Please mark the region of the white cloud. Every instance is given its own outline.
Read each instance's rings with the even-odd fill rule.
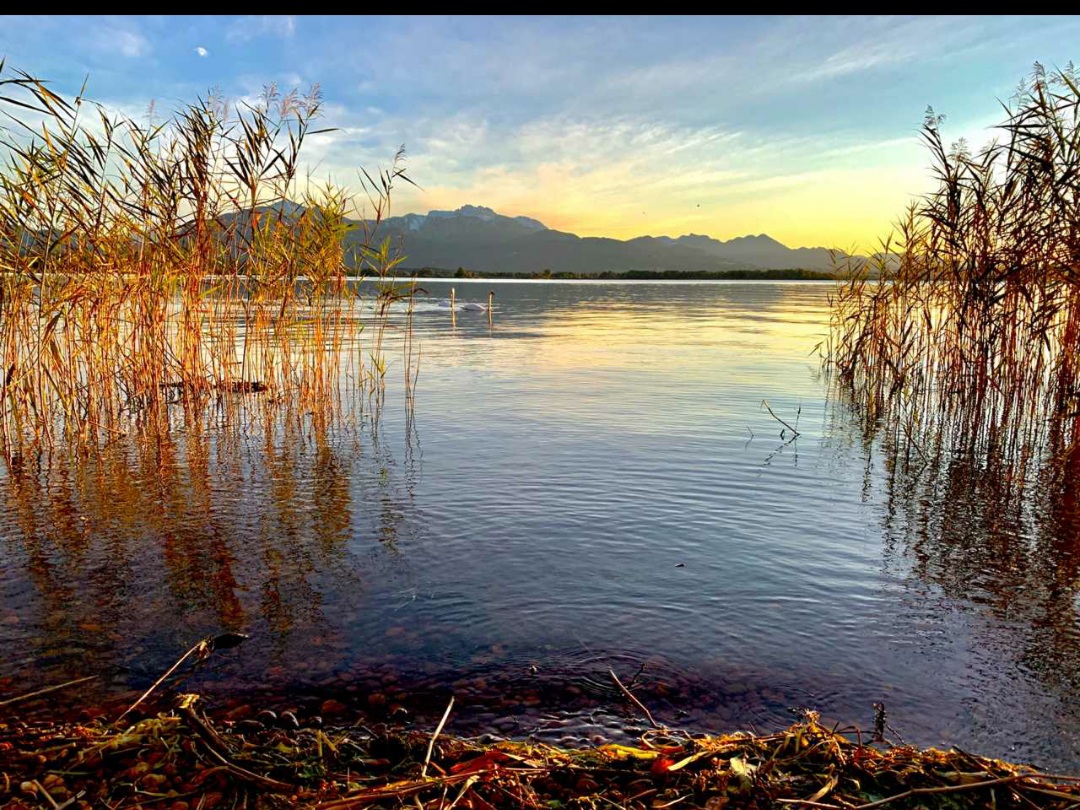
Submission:
[[[282,38],[292,37],[295,32],[295,17],[290,15],[284,16],[276,16],[264,15],[262,16],[248,16],[240,18],[233,23],[226,34],[226,39],[232,42],[245,42],[260,36],[276,36]]]
[[[208,56],[209,52],[205,47],[199,46],[194,49],[194,51],[199,57],[204,58]]]

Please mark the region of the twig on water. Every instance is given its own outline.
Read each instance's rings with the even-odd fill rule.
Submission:
[[[615,684],[627,699],[631,701],[638,709],[640,709],[653,728],[660,729],[664,728],[654,718],[649,710],[620,680],[613,669],[609,669],[610,676]]]
[[[644,661],[640,666],[638,670],[633,677],[629,683],[628,688],[631,689],[636,685],[638,679],[643,673],[647,667],[648,661]]]
[[[72,680],[67,682],[48,687],[1,701],[0,702],[0,707],[6,706],[20,701],[27,700],[63,689],[72,686],[96,679],[98,675],[91,675]]]
[[[796,437],[801,435],[799,431],[777,415],[772,409],[767,400],[762,399],[762,406],[769,412],[771,416],[779,422],[786,428],[791,431],[794,436]],[[800,407],[800,413],[801,411],[801,405]]]
[[[421,779],[426,778],[427,771],[433,751],[434,745],[437,738],[441,732],[449,716],[454,704],[454,699],[452,696],[448,705],[429,742],[421,772]]]
[[[199,660],[204,660],[216,650],[234,647],[246,640],[249,636],[239,633],[228,632],[216,636],[201,640],[191,648],[182,656],[145,692],[116,719],[117,724],[139,705],[192,655],[196,655]]]
[[[876,702],[872,704],[875,711],[874,722],[874,741],[879,743],[886,741],[884,736],[887,722],[887,713],[886,708],[883,702]]]

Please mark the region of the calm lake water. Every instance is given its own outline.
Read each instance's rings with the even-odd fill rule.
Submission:
[[[153,443],[119,442],[99,459],[77,461],[57,453],[0,471],[0,698],[92,672],[103,677],[79,696],[124,700],[150,683],[197,639],[224,629],[243,629],[252,640],[216,656],[184,685],[224,705],[272,703],[314,713],[328,696],[371,714],[424,723],[457,696],[451,729],[579,743],[640,733],[641,721],[622,703],[607,674],[613,667],[662,721],[703,729],[776,728],[793,720],[792,707],[816,708],[828,719],[872,728],[875,702],[884,702],[892,728],[910,742],[950,745],[1056,768],[1080,765],[1080,532],[1071,512],[1002,514],[975,471],[954,470],[934,488],[903,485],[883,451],[842,404],[830,404],[813,348],[826,333],[828,285],[809,283],[455,283],[459,301],[483,301],[496,290],[494,322],[481,312],[450,313],[434,301],[448,295],[449,283],[430,282],[413,321],[422,359],[412,420],[402,398],[398,348],[382,413],[324,430],[306,417],[236,435],[192,423]],[[762,407],[762,400],[802,434],[796,439]]]

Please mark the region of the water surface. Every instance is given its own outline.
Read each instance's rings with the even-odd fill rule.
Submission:
[[[22,459],[0,473],[0,696],[96,671],[106,675],[97,690],[120,695],[145,687],[197,638],[230,627],[250,632],[251,642],[217,657],[187,684],[218,699],[292,700],[312,712],[330,694],[378,716],[403,703],[417,723],[454,692],[459,704],[452,727],[576,742],[636,733],[642,727],[609,683],[608,667],[630,682],[661,719],[703,729],[774,728],[792,721],[792,708],[810,707],[832,720],[872,727],[874,702],[884,701],[891,726],[909,742],[950,745],[1060,768],[1080,764],[1080,533],[1071,512],[999,514],[977,470],[950,469],[944,479],[960,489],[903,487],[881,447],[842,405],[829,405],[814,346],[825,336],[828,285],[812,283],[454,283],[458,301],[483,301],[496,290],[494,316],[439,307],[451,283],[429,282],[413,318],[421,370],[411,419],[400,391],[399,315],[389,333],[393,368],[378,420],[368,407],[329,427],[304,414],[237,433],[178,416],[172,432],[153,441],[119,441],[99,458],[76,460],[62,454]],[[801,434],[797,438],[761,406],[762,400]]]

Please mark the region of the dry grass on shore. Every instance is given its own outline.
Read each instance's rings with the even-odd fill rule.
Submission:
[[[1074,808],[1080,800],[1080,777],[1041,774],[1027,768],[962,752],[868,743],[855,731],[824,728],[813,713],[784,731],[760,736],[743,733],[709,736],[658,728],[642,736],[639,746],[603,745],[585,750],[566,750],[529,742],[480,743],[433,732],[402,731],[389,727],[298,728],[269,711],[241,721],[212,721],[200,711],[197,695],[181,695],[173,709],[136,721],[71,723],[0,721],[0,805],[11,808],[168,808],[175,810],[251,807],[310,807],[334,810],[365,807],[438,809],[549,808],[773,808],[790,807],[866,810],[879,807],[1004,808]]]

